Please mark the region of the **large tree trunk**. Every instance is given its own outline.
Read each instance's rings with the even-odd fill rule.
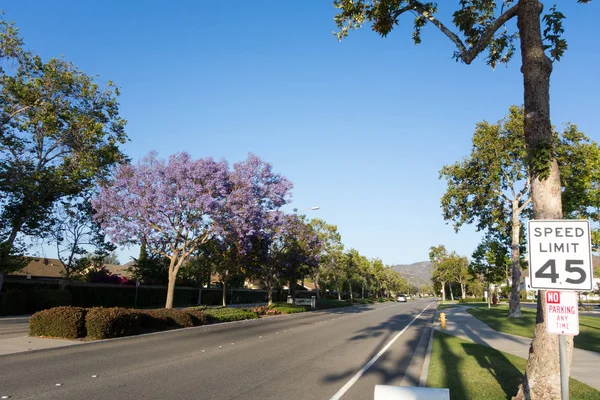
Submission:
[[[520,259],[520,233],[521,225],[519,215],[520,214],[518,200],[513,200],[512,205],[511,237],[511,255],[512,277],[511,293],[509,301],[509,318],[521,318],[520,297],[520,280],[521,276]]]
[[[454,301],[454,299],[452,287],[450,282],[448,282],[449,291],[451,299],[451,301]]]
[[[550,163],[550,170],[547,179],[541,178],[533,167],[543,162],[541,149],[552,150],[552,132],[549,107],[549,84],[552,67],[551,61],[545,55],[541,36],[540,17],[542,6],[537,0],[519,0],[518,23],[523,64],[521,69],[524,77],[524,130],[529,158],[529,164],[532,175],[532,196],[534,211],[534,219],[562,219],[562,211],[560,176],[557,162],[553,157]],[[558,342],[557,335],[550,334],[546,331],[545,298],[545,291],[538,291],[536,324],[526,369],[516,399],[561,399]],[[567,336],[567,352],[570,367],[573,344],[572,336]],[[552,157],[553,152],[546,152]],[[513,275],[513,281],[517,279]]]
[[[460,283],[461,289],[461,293],[462,299],[465,299],[466,298],[466,294],[465,283],[460,282],[462,283]]]
[[[341,295],[340,289],[339,285],[338,280],[335,280],[337,295],[338,293],[338,300],[340,301],[342,300]]]
[[[225,307],[226,307],[227,303],[226,302],[227,284],[228,278],[228,274],[224,274],[222,277],[223,286],[222,295],[222,306]]]
[[[177,275],[180,267],[184,260],[185,256],[178,260],[179,253],[175,252],[175,254],[171,257],[168,275],[168,279],[167,294],[165,308],[173,308],[174,291],[176,282]]]
[[[317,272],[313,275],[313,279],[315,287],[316,296],[316,300],[318,300],[320,299],[318,283],[319,277],[320,273],[319,275],[318,269]]]
[[[442,302],[445,302],[446,301],[445,286],[445,281],[443,281],[441,282],[442,292]]]

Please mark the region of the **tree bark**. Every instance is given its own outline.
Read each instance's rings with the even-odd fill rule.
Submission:
[[[226,307],[227,303],[226,302],[227,284],[228,278],[228,274],[224,274],[222,278],[223,283],[222,300],[222,306],[225,307]]]
[[[174,291],[176,280],[176,274],[174,274],[170,272],[169,275],[167,290],[167,296],[166,301],[165,308],[169,309],[173,308]]]
[[[442,302],[445,302],[446,301],[445,288],[445,283],[447,282],[443,281],[441,282],[442,290]]]
[[[320,299],[318,283],[319,277],[320,273],[319,275],[318,269],[316,273],[313,277],[313,279],[315,287],[316,296],[316,300],[318,300]]]
[[[451,284],[449,283],[451,282],[448,282],[450,297],[451,297],[451,301],[454,301],[454,298]]]
[[[361,298],[364,299],[364,282],[362,282],[362,287]]]
[[[352,285],[350,279],[348,282],[349,286],[350,296],[350,300],[351,304],[353,302],[353,298]]]
[[[521,318],[520,297],[520,280],[521,276],[520,259],[520,231],[521,227],[520,218],[520,214],[518,200],[513,200],[512,203],[511,239],[511,256],[512,276],[511,293],[509,301],[509,318]]]
[[[338,300],[340,301],[342,300],[341,295],[339,284],[337,279],[335,282],[336,286],[336,288],[338,296]]]
[[[520,0],[517,21],[521,44],[522,66],[521,70],[524,78],[524,130],[531,172],[533,165],[532,161],[539,156],[539,147],[552,149],[552,131],[550,119],[549,94],[549,85],[552,68],[551,61],[545,56],[541,35],[540,16],[543,6],[536,0]],[[530,349],[526,370],[515,399],[561,399],[560,374],[557,335],[551,335],[546,331],[545,298],[545,291],[538,291],[537,313],[533,339]],[[539,175],[532,173],[532,198],[534,210],[534,219],[562,219],[561,189],[558,165],[553,156],[550,162],[550,171],[547,179],[541,179]],[[570,368],[573,343],[572,336],[567,338],[567,352]]]
[[[461,282],[460,284],[461,288],[461,291],[462,299],[465,299],[466,297],[466,295],[465,284]]]

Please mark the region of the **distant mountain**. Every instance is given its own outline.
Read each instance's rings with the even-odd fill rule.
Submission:
[[[411,283],[417,286],[424,284],[431,284],[431,279],[433,271],[432,267],[431,262],[427,261],[423,261],[407,265],[396,265],[392,266],[392,269],[398,272]]]

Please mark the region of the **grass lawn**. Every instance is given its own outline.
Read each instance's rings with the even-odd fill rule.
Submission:
[[[457,400],[481,399],[490,400],[511,399],[517,392],[521,378],[526,366],[526,360],[519,357],[504,353],[491,348],[436,331],[434,335],[427,383],[427,387],[450,388],[450,398]],[[569,379],[570,399],[600,400],[600,392],[588,386],[573,379]]]
[[[487,324],[492,328],[499,331],[525,337],[532,338],[535,324],[536,310],[524,308],[521,308],[522,315],[522,319],[512,318],[507,318],[508,310],[507,305],[494,308],[471,308],[466,311]],[[600,352],[600,318],[579,315],[579,324],[580,334],[574,337],[574,347],[597,352]]]

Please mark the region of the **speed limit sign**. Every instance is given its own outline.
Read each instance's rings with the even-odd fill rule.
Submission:
[[[529,220],[528,225],[528,234],[530,285],[532,289],[588,290],[592,290],[593,280],[592,258],[590,236],[590,228],[588,220]]]

